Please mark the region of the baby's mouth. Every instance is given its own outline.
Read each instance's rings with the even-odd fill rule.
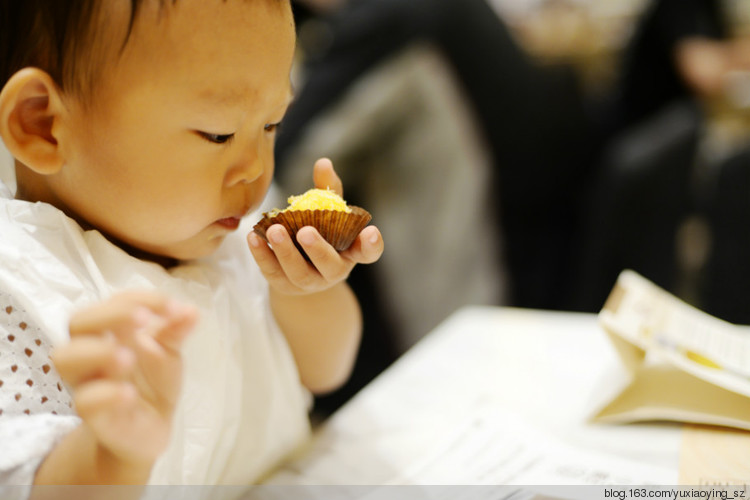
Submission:
[[[234,230],[238,228],[240,223],[241,219],[237,217],[229,217],[221,219],[216,221],[216,224],[231,230]]]

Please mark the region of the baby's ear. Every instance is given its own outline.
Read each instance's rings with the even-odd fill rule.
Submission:
[[[60,90],[48,73],[36,68],[25,68],[12,75],[0,93],[0,136],[13,157],[34,171],[41,174],[53,174],[60,170],[64,163],[55,133],[60,118],[64,110]]]

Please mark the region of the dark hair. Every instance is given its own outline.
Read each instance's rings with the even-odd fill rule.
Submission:
[[[61,88],[76,93],[82,93],[92,85],[97,75],[98,66],[92,57],[98,44],[102,43],[102,30],[98,22],[100,9],[107,0],[0,0],[0,76],[3,85],[16,72],[25,67],[37,67],[47,72]],[[138,10],[144,0],[131,0],[130,21],[125,39],[121,41],[121,47],[125,44],[135,21]]]
[[[62,89],[74,94],[86,101],[91,92],[108,53],[101,48],[107,44],[113,44],[119,52],[125,47],[137,18],[139,8],[147,0],[130,0],[130,14],[127,30],[121,40],[111,40],[111,34],[107,29],[106,17],[100,11],[110,0],[0,0],[0,88],[18,71],[26,67],[35,67],[46,71]],[[175,4],[178,0],[157,0],[160,9],[169,4]],[[278,5],[288,4],[289,0],[277,0]]]

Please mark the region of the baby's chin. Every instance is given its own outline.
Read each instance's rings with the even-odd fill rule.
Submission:
[[[173,250],[158,254],[161,259],[170,259],[174,261],[175,265],[181,262],[186,262],[193,261],[209,257],[215,253],[224,241],[226,236],[224,235],[215,237],[199,245],[191,246],[187,248],[177,248]]]

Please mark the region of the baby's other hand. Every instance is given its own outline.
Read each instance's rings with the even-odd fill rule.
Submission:
[[[105,301],[78,312],[71,318],[69,326],[71,341],[53,352],[53,361],[59,373],[72,391],[76,410],[101,447],[120,460],[131,463],[152,464],[164,450],[168,442],[172,424],[171,419],[179,394],[182,379],[181,344],[197,322],[197,311],[191,306],[181,304],[157,292],[129,292],[116,295]]]

